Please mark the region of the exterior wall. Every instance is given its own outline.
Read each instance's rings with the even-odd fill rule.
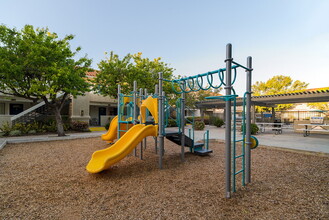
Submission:
[[[89,113],[90,115],[89,108],[90,100],[88,94],[85,96],[79,96],[76,98],[72,99],[72,103],[71,116],[70,115],[71,120],[80,121],[84,121],[89,123],[90,118]]]
[[[0,94],[0,103],[4,108],[4,112],[0,112],[5,114],[0,114],[0,127],[5,123],[7,122],[11,124],[11,120],[10,120],[13,115],[10,115],[10,104],[23,104],[23,111],[33,106],[34,104],[32,101],[25,99],[17,97]]]
[[[68,114],[71,120],[84,121],[89,123],[90,119],[94,117],[98,120],[99,116],[99,107],[106,107],[107,111],[105,116],[101,116],[100,124],[103,126],[107,123],[110,116],[109,106],[114,107],[118,106],[116,105],[117,100],[112,98],[106,97],[97,94],[89,93],[84,96],[79,96],[76,98],[72,97],[72,101],[69,108],[65,109],[65,115]],[[32,101],[16,97],[1,95],[0,93],[0,103],[4,105],[4,114],[0,114],[0,127],[4,122],[10,121],[11,115],[9,115],[10,109],[10,104],[23,104],[23,111],[33,106],[34,104]]]
[[[108,107],[111,106],[115,107],[117,106],[116,101],[117,103],[117,100],[109,97],[105,97],[98,94],[90,93],[86,93],[86,95],[84,96],[79,96],[75,99],[72,99],[71,113],[71,117],[69,117],[73,120],[90,122],[91,121],[89,120],[96,119],[98,123],[102,126],[104,126],[108,121],[108,117],[110,117]],[[100,122],[99,119],[99,107],[106,107],[106,115],[100,117]]]

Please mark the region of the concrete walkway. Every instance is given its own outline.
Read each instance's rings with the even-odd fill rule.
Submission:
[[[0,138],[0,149],[2,149],[6,144],[15,143],[21,143],[34,142],[51,141],[64,140],[79,139],[84,138],[99,137],[103,134],[107,132],[105,131],[95,131],[97,132],[92,132],[74,133],[70,133],[63,137],[59,137],[55,134],[42,135],[30,136],[10,137]]]
[[[292,149],[309,151],[316,152],[329,153],[329,135],[323,134],[312,134],[307,137],[303,137],[303,134],[298,133],[288,130],[283,130],[283,134],[276,135],[271,131],[264,133],[257,134],[256,136],[259,141],[260,145],[285,148]],[[65,140],[85,138],[95,137],[99,137],[107,131],[96,131],[98,132],[79,133],[75,133],[69,134],[64,137],[59,137],[54,134],[50,135],[28,136],[1,138],[0,139],[0,149],[2,149],[6,144],[13,143],[36,142],[45,141],[50,141]],[[217,140],[225,140],[225,128],[218,128],[214,126],[206,126],[203,131],[195,131],[195,137],[196,141],[202,140],[204,132],[209,129],[209,138]],[[168,128],[168,130],[177,130],[177,128]],[[241,138],[241,134],[237,134],[237,138]],[[185,132],[188,136],[188,127]]]
[[[273,131],[268,131],[265,133],[261,133],[254,136],[259,140],[259,144],[264,146],[268,146],[285,148],[292,149],[309,151],[316,152],[329,153],[329,135],[325,134],[312,134],[308,137],[304,137],[302,133],[295,133],[291,130],[283,130],[283,134],[275,135]],[[206,126],[204,131],[195,131],[195,140],[202,140],[205,130],[209,130],[209,139],[224,140],[225,138],[225,128],[219,128],[212,126]],[[239,131],[236,138],[242,138]]]

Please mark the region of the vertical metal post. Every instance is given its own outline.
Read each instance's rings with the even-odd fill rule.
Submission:
[[[247,58],[247,67],[251,70],[247,70],[247,83],[246,88],[247,86],[246,103],[246,142],[245,161],[245,165],[246,173],[245,171],[246,177],[246,183],[250,183],[251,181],[251,148],[250,150],[251,144],[251,94],[252,74],[252,57],[250,56],[248,57]]]
[[[144,99],[146,99],[148,95],[147,93],[147,89],[145,87],[144,92]],[[147,143],[147,138],[144,138],[143,145],[144,143],[144,149],[146,149]],[[144,119],[147,120],[147,119],[148,118]]]
[[[159,116],[158,117],[159,123],[158,127],[159,145],[159,168],[162,169],[163,167],[163,158],[164,142],[164,138],[163,125],[164,121],[163,114],[163,107],[164,109],[163,102],[164,97],[163,90],[163,75],[161,71],[159,74],[159,105],[158,112]]]
[[[142,161],[143,157],[143,139],[140,144],[140,158]],[[143,96],[143,90],[141,87],[139,91],[140,101],[140,105],[142,104]],[[140,124],[142,124],[142,119],[141,110],[140,113]]]
[[[133,83],[133,103],[134,101],[133,108],[133,121],[134,125],[136,124],[137,114],[137,107],[136,109],[137,105],[136,106],[137,102],[137,83],[135,80]],[[134,151],[134,156],[137,156],[136,148],[135,146],[133,153]]]
[[[226,87],[225,85],[226,96],[228,96],[226,100],[225,111],[225,192],[226,190],[225,196],[226,198],[230,198],[231,194],[231,165],[232,161],[231,154],[231,100],[230,98],[232,86],[231,85],[231,76],[232,54],[232,45],[227,43],[226,48],[226,61],[225,59],[226,65]]]
[[[117,136],[118,140],[120,137],[120,126],[121,114],[120,103],[120,99],[121,87],[118,83],[118,96],[117,94],[118,98],[117,109],[118,121]]]
[[[158,151],[158,139],[159,138],[155,137],[155,152],[157,155]],[[158,92],[158,86],[156,83],[155,88],[154,94],[156,97],[159,93]]]
[[[181,124],[181,161],[184,162],[185,158],[184,159],[185,149],[185,94],[184,91],[181,95],[181,120],[180,118]]]

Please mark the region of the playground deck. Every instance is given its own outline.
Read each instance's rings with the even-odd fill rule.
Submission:
[[[126,158],[111,169],[98,174],[90,174],[86,172],[85,167],[94,151],[105,148],[106,144],[98,138],[19,144],[10,144],[0,151],[0,219],[7,219],[19,218],[24,219],[172,219],[327,219],[329,214],[328,182],[329,154],[299,153],[260,147],[252,153],[252,183],[242,190],[238,184],[238,190],[231,199],[223,199],[224,177],[224,144],[213,143],[209,146],[215,151],[210,157],[200,157],[186,153],[186,163],[180,163],[180,147],[169,142],[165,142],[164,170],[158,170],[158,157],[154,153],[153,138],[148,137],[149,146],[145,152],[143,161],[131,156]]]

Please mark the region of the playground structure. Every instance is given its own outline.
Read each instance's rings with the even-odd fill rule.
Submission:
[[[247,57],[247,67],[233,61],[231,44],[227,44],[226,49],[226,68],[220,69],[197,75],[174,80],[163,79],[162,72],[159,73],[159,84],[155,86],[155,93],[148,95],[146,89],[143,96],[143,88],[137,93],[137,83],[134,81],[134,91],[129,95],[124,95],[120,93],[120,85],[118,85],[118,114],[112,121],[108,132],[101,138],[111,143],[118,138],[118,141],[108,148],[94,152],[90,161],[87,166],[88,173],[96,173],[109,168],[112,165],[119,161],[132,152],[136,157],[137,153],[136,147],[141,141],[140,154],[141,160],[143,156],[143,150],[146,146],[146,136],[153,136],[155,140],[155,150],[159,157],[159,168],[163,169],[164,141],[165,137],[171,141],[181,146],[181,160],[184,161],[185,147],[189,147],[191,152],[200,155],[206,155],[212,152],[208,148],[207,131],[204,143],[195,143],[193,132],[190,136],[185,135],[185,93],[214,88],[219,88],[224,85],[225,92],[225,96],[206,97],[210,99],[220,99],[225,100],[226,104],[225,111],[225,197],[230,198],[232,192],[236,192],[236,175],[242,173],[242,186],[251,182],[251,149],[256,148],[258,144],[257,139],[251,136],[251,117],[250,113],[251,101],[251,91],[252,57]],[[243,138],[237,141],[236,134],[236,98],[239,96],[235,94],[233,86],[237,78],[237,69],[242,67],[246,72],[246,91],[243,96],[244,100],[243,111]],[[163,87],[164,81],[170,82],[174,91],[182,96],[176,105],[178,132],[166,132],[165,128],[170,108],[167,103]],[[236,149],[238,141],[242,143],[241,154],[236,156]],[[220,85],[214,85],[214,77],[216,73],[220,81]],[[241,170],[236,171],[236,163],[241,158]],[[204,87],[204,77],[206,78],[208,85]],[[234,71],[233,80],[232,79],[232,70]]]

